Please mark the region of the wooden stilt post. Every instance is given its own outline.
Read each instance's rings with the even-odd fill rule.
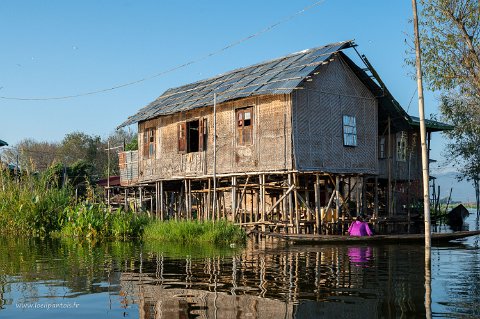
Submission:
[[[360,178],[357,174],[356,179],[355,193],[356,209],[356,215],[359,216],[360,216],[361,212],[360,197],[360,184],[361,186],[360,179]]]
[[[250,207],[249,218],[249,222],[253,222],[254,220],[253,211],[254,213],[254,192],[253,187],[250,192]]]
[[[379,177],[375,176],[374,181],[375,185],[374,186],[374,214],[373,218],[375,221],[378,217],[379,212],[378,205],[378,178]]]
[[[236,217],[237,203],[237,194],[236,190],[237,186],[237,180],[236,176],[233,176],[232,179],[231,184],[232,182],[232,187],[231,202],[232,200],[231,206],[233,207],[231,207],[233,222],[236,223],[237,221]]]
[[[213,220],[213,210],[211,208],[211,181],[212,180],[208,179],[208,183],[207,200],[207,220],[211,218],[211,216]],[[212,214],[209,213],[212,212]]]
[[[190,195],[188,185],[188,180],[186,179],[184,180],[185,198],[185,206],[186,214],[185,214],[187,219],[190,219],[190,212],[189,205]]]
[[[262,220],[264,224],[262,224],[262,229],[263,233],[265,230],[266,214],[266,207],[265,188],[265,174],[261,174],[260,177],[260,186],[261,206],[261,220]]]
[[[163,185],[163,181],[160,181],[159,184],[159,195],[160,213],[160,217],[161,221],[163,221],[165,217],[164,210],[164,196]]]
[[[298,183],[297,174],[295,173],[293,173],[293,182],[295,186],[294,190],[295,212],[295,229],[297,234],[300,234],[300,213],[298,199],[298,190],[297,192]]]
[[[340,210],[340,198],[339,194],[340,188],[340,176],[336,174],[335,189],[336,194],[335,199],[336,211],[335,222],[337,223],[339,222]]]
[[[309,190],[309,175],[305,174],[305,194],[304,192],[305,198],[305,202],[309,205],[310,202],[309,197],[310,197]],[[312,215],[311,211],[307,210],[306,215],[307,213],[307,221],[311,221],[313,216]]]
[[[129,210],[128,203],[128,194],[129,196],[128,188],[125,188],[124,195],[124,208],[126,212]]]
[[[155,215],[156,219],[160,219],[160,196],[159,194],[160,192],[159,187],[160,189],[159,184],[160,182],[156,181],[158,182],[155,182]]]
[[[361,200],[361,210],[362,214],[367,215],[366,202],[366,181],[365,176],[361,176],[362,185]]]
[[[139,199],[140,203],[139,204],[140,210],[142,210],[143,204],[143,191],[142,187],[139,187]]]
[[[392,214],[393,199],[392,180],[392,165],[393,157],[392,159],[393,142],[393,138],[391,135],[391,119],[389,115],[388,117],[388,142],[387,155],[388,159],[387,163],[388,177],[388,184],[387,205],[387,214],[390,218]]]
[[[290,193],[288,196],[288,201],[289,207],[288,211],[289,217],[289,224],[292,225],[293,225],[294,204],[293,197],[294,193],[290,192]],[[289,186],[295,185],[293,183],[292,177],[292,173],[289,173],[288,176],[288,182]]]
[[[321,209],[320,198],[320,179],[318,174],[316,174],[316,178],[314,186],[315,200],[315,221],[316,229],[315,233],[320,235],[321,231],[320,210]]]

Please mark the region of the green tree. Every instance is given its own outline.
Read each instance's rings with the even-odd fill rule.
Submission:
[[[420,14],[420,43],[422,51],[422,60],[425,83],[432,90],[440,92],[441,96],[440,110],[442,114],[442,119],[454,125],[456,129],[445,133],[451,140],[447,148],[447,156],[455,161],[462,174],[461,178],[473,181],[477,197],[477,209],[479,205],[480,155],[480,36],[480,9],[478,0],[422,0]]]

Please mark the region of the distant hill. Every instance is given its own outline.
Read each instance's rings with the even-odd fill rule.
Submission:
[[[435,183],[436,187],[440,184],[440,198],[444,198],[449,196],[450,188],[452,188],[452,200],[462,202],[475,202],[475,193],[473,185],[471,182],[463,181],[459,182],[456,177],[458,173],[452,172],[447,173],[439,174],[431,173],[432,177],[436,177]]]

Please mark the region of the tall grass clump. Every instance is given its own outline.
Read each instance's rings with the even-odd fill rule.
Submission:
[[[246,234],[242,228],[226,221],[218,221],[214,223],[210,221],[201,222],[197,221],[172,221],[165,221],[167,222],[155,221],[146,226],[144,232],[144,238],[149,239],[186,244],[203,243],[208,243],[216,245],[243,244],[246,242]]]
[[[0,172],[0,232],[44,235],[50,232],[59,230],[64,210],[70,203],[70,197],[71,191],[68,187],[60,188],[50,184],[49,180],[44,176],[32,174],[27,174],[19,176],[13,176],[7,172]]]
[[[31,174],[27,173],[14,175],[8,171],[0,171],[0,233],[7,234],[16,234],[42,236],[51,235],[59,235],[71,237],[99,238],[112,237],[117,238],[138,237],[142,235],[144,227],[150,222],[150,218],[145,214],[138,214],[131,211],[126,212],[121,209],[110,211],[103,202],[93,203],[91,186],[87,183],[86,197],[79,201],[75,200],[73,189],[69,183],[64,181],[59,185],[59,177],[49,171],[42,174]]]
[[[61,234],[68,237],[102,238],[106,237],[113,238],[119,238],[136,237],[141,235],[145,226],[151,221],[147,214],[138,214],[130,211],[126,212],[119,208],[111,212],[104,204],[94,204],[86,201],[77,205],[65,208],[65,217],[62,223]]]

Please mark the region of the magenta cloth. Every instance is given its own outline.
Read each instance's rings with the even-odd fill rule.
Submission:
[[[368,223],[360,221],[354,221],[350,226],[348,230],[349,235],[352,236],[372,236],[372,232],[369,227]]]
[[[348,255],[351,262],[356,265],[359,266],[362,264],[367,262],[372,259],[372,255],[373,255],[371,247],[348,247]]]

